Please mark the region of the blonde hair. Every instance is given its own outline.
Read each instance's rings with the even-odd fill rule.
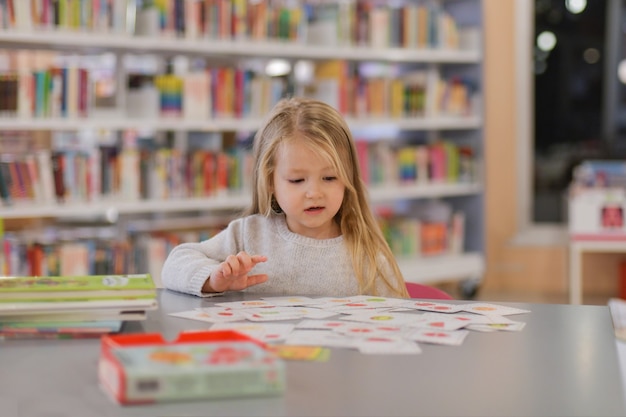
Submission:
[[[341,208],[335,217],[348,248],[361,294],[378,295],[377,276],[394,296],[408,297],[402,274],[394,257],[371,210],[365,185],[362,180],[354,141],[351,133],[343,117],[332,107],[324,102],[305,98],[290,98],[280,100],[269,114],[264,124],[257,132],[254,138],[253,152],[254,156],[252,203],[246,214],[259,214],[270,216],[272,212],[272,201],[273,179],[279,146],[286,141],[301,140],[327,158],[335,169],[339,178],[345,186],[344,197]],[[384,269],[380,264],[390,266]]]

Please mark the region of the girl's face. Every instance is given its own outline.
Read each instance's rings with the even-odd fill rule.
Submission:
[[[273,176],[275,198],[285,214],[288,227],[292,232],[312,238],[323,239],[336,237],[340,235],[339,227],[333,219],[341,207],[345,190],[345,186],[339,179],[333,167],[319,154],[310,149],[300,139],[281,144],[277,154],[275,171]]]

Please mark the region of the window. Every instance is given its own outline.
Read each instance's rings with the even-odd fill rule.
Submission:
[[[529,216],[532,224],[564,224],[567,219],[567,204],[566,191],[571,178],[571,169],[584,159],[616,157],[616,150],[612,142],[614,127],[606,128],[610,110],[608,92],[612,89],[607,74],[616,73],[610,57],[616,50],[610,41],[614,27],[606,23],[612,0],[534,0],[534,35],[532,39],[532,79],[535,97],[531,100],[534,130],[530,132],[533,141],[532,152],[531,188],[532,192]]]

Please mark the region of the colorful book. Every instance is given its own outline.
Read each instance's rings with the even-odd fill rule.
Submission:
[[[19,339],[64,339],[87,338],[97,338],[105,334],[116,333],[120,331],[124,322],[120,320],[100,320],[98,321],[57,321],[25,322],[0,322],[0,340]]]
[[[125,299],[154,299],[156,295],[156,288],[150,274],[134,274],[132,275],[95,275],[73,276],[50,276],[46,277],[28,276],[8,276],[0,277],[0,303],[30,302],[37,301],[39,305],[43,302],[51,302],[65,300],[105,300],[109,299],[114,301]]]

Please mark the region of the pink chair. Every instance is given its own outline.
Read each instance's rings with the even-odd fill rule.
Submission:
[[[442,290],[437,288],[422,284],[410,282],[405,282],[406,287],[411,298],[428,299],[453,300],[454,298]]]

